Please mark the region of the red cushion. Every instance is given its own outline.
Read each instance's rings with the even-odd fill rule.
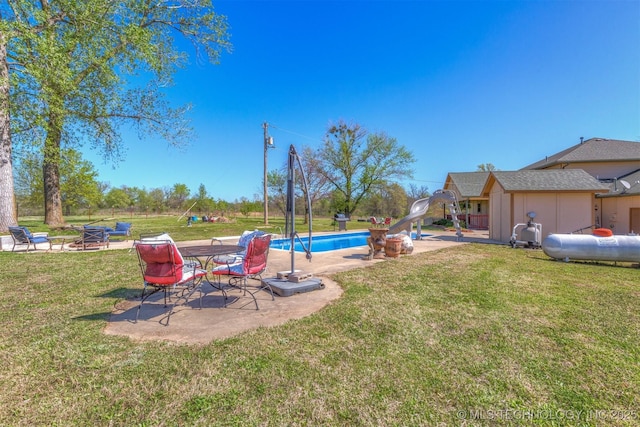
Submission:
[[[146,264],[144,275],[144,280],[152,284],[167,285],[171,285],[180,282],[183,274],[182,269],[184,261],[175,244],[169,243],[162,243],[158,244],[138,244],[136,247],[141,258]]]
[[[266,267],[271,235],[266,235],[253,238],[249,244],[247,251],[247,255],[244,261],[244,266],[245,274],[260,274]]]
[[[183,273],[182,270],[182,266],[170,263],[152,263],[147,265],[144,276],[145,281],[155,284],[166,285],[172,285],[178,283],[182,278]]]
[[[172,262],[170,255],[169,249],[167,248],[168,244],[159,244],[161,245],[153,244],[140,244],[137,248],[142,258],[147,264],[156,263],[163,263]]]

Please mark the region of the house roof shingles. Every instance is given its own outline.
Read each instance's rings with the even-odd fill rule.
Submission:
[[[491,173],[495,180],[503,187],[506,192],[521,191],[555,192],[568,191],[582,191],[605,192],[609,191],[609,185],[600,182],[591,175],[581,169],[554,169],[550,170],[532,170],[510,171],[495,171]]]
[[[592,138],[525,167],[520,170],[545,169],[560,164],[570,163],[591,162],[632,161],[640,161],[640,143],[638,142],[615,140],[600,138]]]
[[[613,182],[609,184],[609,193],[598,196],[600,197],[622,197],[635,196],[640,195],[640,169],[631,173],[619,178]],[[623,185],[622,181],[626,182],[629,186],[628,190],[624,185]]]
[[[489,175],[489,172],[459,172],[455,173],[449,173],[452,182],[456,187],[462,198],[473,198],[482,196],[482,191]]]

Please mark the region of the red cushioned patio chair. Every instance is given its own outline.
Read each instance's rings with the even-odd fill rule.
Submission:
[[[225,255],[219,255],[212,258],[212,261],[216,264],[220,265],[235,264],[241,262],[245,253],[249,243],[255,236],[261,236],[267,233],[263,231],[259,230],[249,231],[251,230],[247,230],[242,233],[239,239],[237,245],[243,248],[243,250],[237,253]],[[218,244],[223,244],[223,241],[215,237],[211,239],[211,245]]]
[[[177,300],[171,307],[166,317],[166,325],[170,324],[169,320],[174,308],[180,300],[188,301],[195,291],[200,292],[200,308],[202,308],[202,292],[200,288],[203,277],[207,274],[206,270],[201,269],[197,263],[184,260],[175,244],[171,241],[162,241],[142,240],[134,243],[137,252],[144,283],[140,304],[137,309],[136,318],[137,322],[142,305],[150,296],[160,291],[164,291],[164,304],[166,308],[171,298],[171,294],[177,294]]]
[[[272,300],[274,300],[273,290],[268,283],[263,283],[261,279],[261,274],[267,269],[267,261],[271,238],[270,234],[255,235],[249,242],[245,253],[239,257],[239,262],[231,264],[220,265],[212,269],[211,273],[219,277],[224,276],[229,276],[229,285],[242,289],[243,293],[251,295],[257,311],[259,308],[255,294],[262,290],[268,290],[271,295]],[[258,285],[253,286],[249,285],[248,279],[258,280]]]

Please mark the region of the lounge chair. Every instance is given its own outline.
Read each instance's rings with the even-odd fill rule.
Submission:
[[[105,228],[110,237],[117,236],[123,236],[127,237],[131,236],[131,230],[132,224],[127,222],[116,222],[115,228]]]
[[[117,236],[123,236],[127,237],[131,236],[131,230],[132,224],[127,222],[116,222],[115,228],[107,226],[91,225],[86,225],[83,227],[94,228],[99,228],[103,229],[108,233],[110,237]]]
[[[92,248],[99,248],[103,246],[109,247],[109,235],[103,227],[87,227],[85,226],[82,233],[82,238],[80,242],[80,246],[84,250]]]
[[[37,243],[48,243],[50,251],[52,247],[52,242],[47,235],[34,235],[29,231],[27,227],[21,226],[10,226],[9,231],[13,240],[13,244],[12,251],[16,250],[15,249],[16,245],[27,245],[26,250],[28,252],[31,245],[33,245],[33,249],[37,251]]]

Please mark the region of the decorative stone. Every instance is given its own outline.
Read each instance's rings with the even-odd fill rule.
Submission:
[[[369,228],[371,236],[369,238],[369,244],[373,249],[372,259],[385,259],[384,249],[386,245],[386,236],[389,228]]]

